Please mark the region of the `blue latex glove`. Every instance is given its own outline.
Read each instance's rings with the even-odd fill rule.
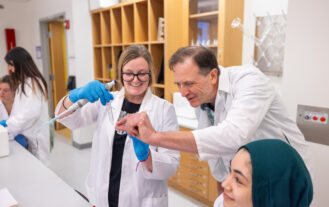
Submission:
[[[112,100],[113,100],[113,95],[109,92],[106,90],[105,85],[100,82],[96,80],[94,80],[82,87],[74,89],[75,90],[70,91],[69,96],[70,101],[74,103],[79,100],[82,99],[86,99],[90,102],[92,103],[100,99],[102,105],[106,105],[106,103]]]
[[[18,134],[14,139],[21,145],[25,148],[27,148],[27,140],[25,136],[21,134]]]
[[[3,127],[7,127],[7,123],[5,122],[8,120],[2,120],[1,122],[0,120],[0,125],[5,126]]]
[[[130,137],[133,141],[133,144],[135,153],[139,161],[144,161],[148,158],[149,152],[149,144],[145,143],[137,138],[132,136]]]

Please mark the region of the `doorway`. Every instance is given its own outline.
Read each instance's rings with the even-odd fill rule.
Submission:
[[[56,105],[66,94],[67,78],[68,77],[67,66],[66,40],[65,35],[66,37],[64,26],[64,14],[63,14],[41,20],[40,23],[42,51],[43,62],[44,72],[49,90],[49,100],[48,105],[49,111],[49,115],[53,118]],[[55,128],[57,132],[68,138],[71,138],[71,131],[62,125],[63,124],[55,123]]]

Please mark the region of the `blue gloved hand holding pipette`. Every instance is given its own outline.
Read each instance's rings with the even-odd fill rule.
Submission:
[[[70,101],[74,103],[81,99],[86,99],[90,102],[92,103],[100,99],[102,105],[106,105],[109,101],[113,100],[113,96],[106,88],[104,84],[96,80],[94,80],[82,87],[74,89],[75,90],[70,91],[69,96]]]
[[[83,106],[89,102],[93,103],[99,99],[104,106],[109,102],[114,99],[113,95],[108,91],[116,84],[116,80],[114,80],[108,83],[104,84],[96,80],[90,82],[84,86],[79,88],[77,88],[71,91],[70,92],[68,96],[70,101],[74,103],[74,104],[67,108],[63,105],[65,110],[49,121],[45,123],[35,130],[34,129],[34,133],[38,132],[40,130],[45,126],[63,117],[68,114],[73,112],[79,108],[83,107]],[[64,99],[63,102],[64,104]]]
[[[132,138],[135,153],[137,158],[138,158],[139,162],[140,160],[141,162],[146,160],[147,159],[150,152],[149,151],[149,144],[146,143],[140,140],[136,137],[134,137],[130,136],[131,140]]]

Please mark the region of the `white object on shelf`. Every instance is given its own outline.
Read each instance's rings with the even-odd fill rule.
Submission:
[[[18,205],[18,203],[10,193],[7,188],[2,188],[4,189],[0,189],[0,207],[17,207]]]
[[[195,112],[195,108],[191,107],[187,99],[186,98],[181,96],[181,93],[177,92],[175,93],[173,93],[173,102],[176,113],[177,118],[178,120],[178,124],[183,127],[192,129],[196,129],[198,125],[198,123]]]
[[[8,130],[4,127],[1,125],[0,126],[0,157],[3,157],[9,155],[9,145]]]
[[[163,41],[164,39],[164,27],[165,21],[163,17],[159,17],[158,22],[158,27],[157,40],[159,41]]]
[[[95,9],[107,7],[120,3],[119,0],[89,0],[90,10],[95,10]]]

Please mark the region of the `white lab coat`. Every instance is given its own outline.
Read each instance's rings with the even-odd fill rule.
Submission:
[[[110,122],[111,117],[107,112],[108,107],[102,106],[99,101],[93,104],[89,103],[69,116],[59,121],[66,126],[72,129],[88,125],[97,122],[97,124],[93,139],[90,170],[86,182],[88,197],[91,203],[97,207],[108,207],[108,189],[111,166],[113,142],[115,130],[114,127],[119,117],[124,99],[124,88],[119,92],[113,92],[114,99],[111,103],[114,120],[114,124]],[[150,146],[152,157],[153,172],[151,173],[143,168],[141,164],[136,171],[138,160],[135,155],[132,140],[127,137],[123,154],[119,198],[119,207],[141,206],[146,207],[151,206],[164,207],[168,206],[167,178],[171,177],[176,171],[179,166],[179,152],[158,147]],[[173,131],[178,130],[178,124],[174,108],[170,103],[152,94],[149,88],[138,111],[146,111],[154,128],[158,131]],[[56,110],[57,114],[63,100],[58,103]]]
[[[12,109],[11,114],[7,121],[9,136],[10,139],[14,139],[16,135],[20,134],[24,135],[27,139],[28,143],[28,150],[36,157],[40,160],[46,165],[48,165],[50,149],[50,143],[49,126],[46,126],[40,130],[36,132],[34,131],[37,129],[43,124],[49,120],[48,111],[48,105],[43,95],[34,82],[35,93],[33,92],[32,87],[32,82],[30,78],[25,79],[25,95],[21,91],[21,85],[17,88],[13,106]]]
[[[269,138],[277,138],[290,143],[301,155],[310,171],[310,161],[307,154],[307,145],[304,137],[293,120],[289,118],[288,114],[278,94],[270,83],[270,80],[259,70],[253,66],[236,66],[228,68],[222,68],[219,80],[218,91],[215,103],[214,122],[214,126],[211,125],[206,112],[198,108],[199,116],[199,129],[192,132],[195,138],[196,143],[200,160],[208,160],[211,171],[215,179],[222,182],[228,173],[228,167],[239,147],[250,142],[250,141]]]
[[[2,101],[0,99],[0,121],[3,120],[7,120],[9,117],[8,113]]]
[[[213,207],[224,207],[223,200],[224,202],[223,194],[223,193],[219,195],[216,199],[214,203]]]

